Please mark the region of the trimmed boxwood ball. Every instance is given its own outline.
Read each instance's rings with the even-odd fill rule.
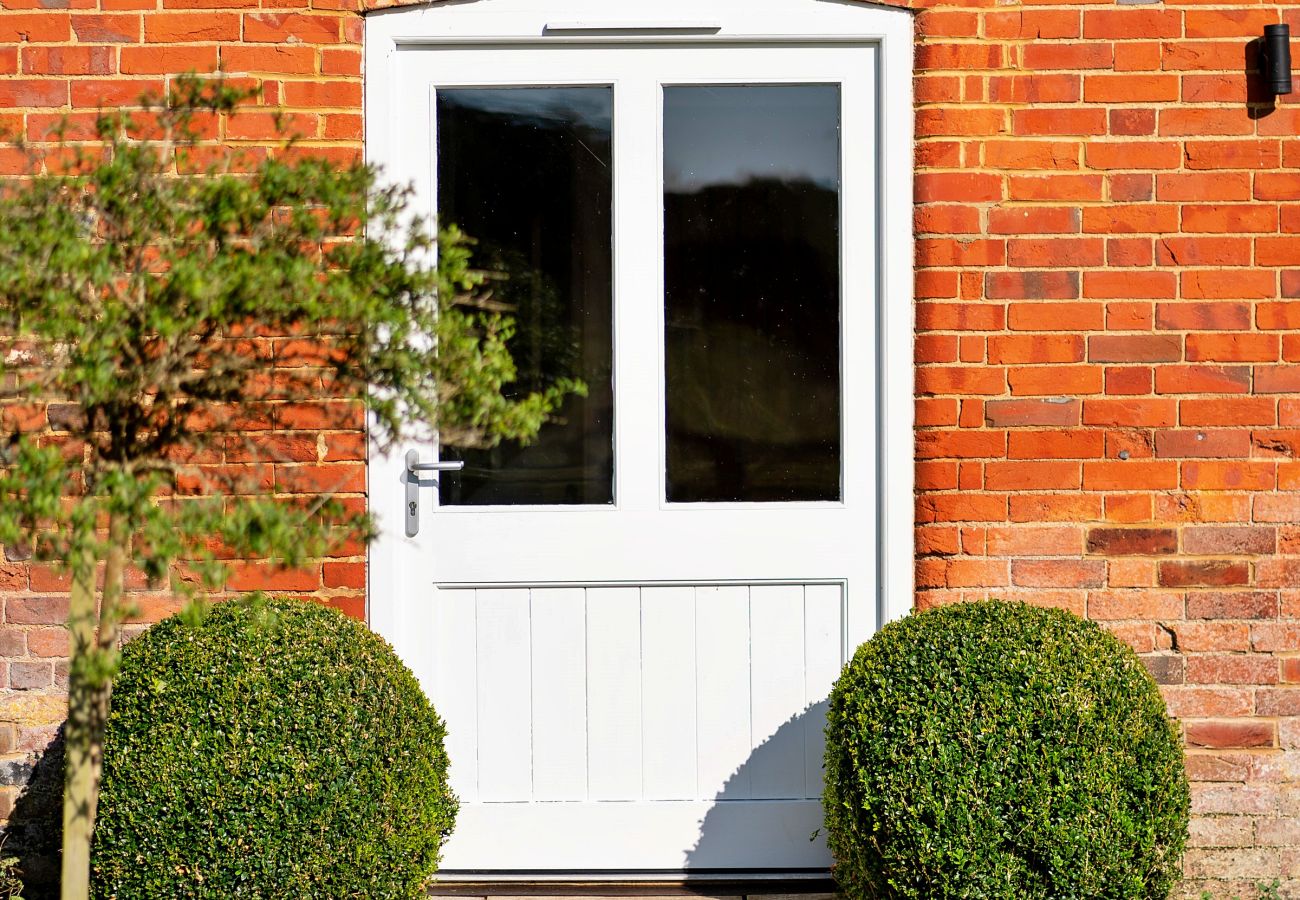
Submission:
[[[94,897],[121,900],[168,898],[413,898],[436,869],[441,845],[452,829],[458,802],[448,788],[443,724],[410,672],[381,638],[337,611],[299,600],[219,603],[201,616],[174,617],[155,626],[125,647],[106,735],[102,791],[92,859]]]
[[[1189,794],[1179,736],[1155,684],[1133,651],[1106,631],[1065,611],[994,601],[949,606],[913,615],[887,626],[860,648],[832,690],[828,715],[824,803],[829,842],[840,887],[849,898],[968,898],[972,900],[1084,900],[1088,898],[1166,898],[1178,878],[1189,815]]]

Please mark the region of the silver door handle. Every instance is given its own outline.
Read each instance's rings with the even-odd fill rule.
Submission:
[[[464,461],[451,461],[419,462],[417,450],[408,450],[405,456],[405,462],[407,474],[405,492],[405,532],[408,537],[417,536],[419,528],[419,490],[421,486],[418,475],[421,472],[459,471],[464,468]]]

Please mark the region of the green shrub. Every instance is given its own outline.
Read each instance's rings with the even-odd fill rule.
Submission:
[[[1189,795],[1179,737],[1153,680],[1131,649],[1095,625],[1066,612],[1000,602],[957,605],[917,614],[887,626],[859,649],[832,691],[828,718],[824,805],[836,877],[848,898],[932,898],[1080,900],[1087,898],[1166,898],[1178,878],[1188,819]]]
[[[447,787],[443,724],[408,670],[381,638],[336,611],[299,601],[218,604],[203,616],[175,617],[159,624],[125,647],[107,732],[101,804],[92,860],[95,897],[122,900],[169,898],[413,898],[436,869],[440,848],[453,826],[457,803]]]

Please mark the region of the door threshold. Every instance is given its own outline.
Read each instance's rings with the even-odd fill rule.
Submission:
[[[439,873],[428,892],[431,897],[517,897],[575,896],[598,897],[694,896],[733,897],[759,895],[829,895],[835,892],[834,882],[826,871],[733,871],[722,872],[462,872]]]

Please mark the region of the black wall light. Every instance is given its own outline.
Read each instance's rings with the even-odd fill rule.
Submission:
[[[1260,63],[1261,73],[1268,92],[1274,95],[1291,94],[1292,88],[1291,57],[1289,43],[1290,34],[1289,25],[1285,24],[1265,25],[1260,54]]]

